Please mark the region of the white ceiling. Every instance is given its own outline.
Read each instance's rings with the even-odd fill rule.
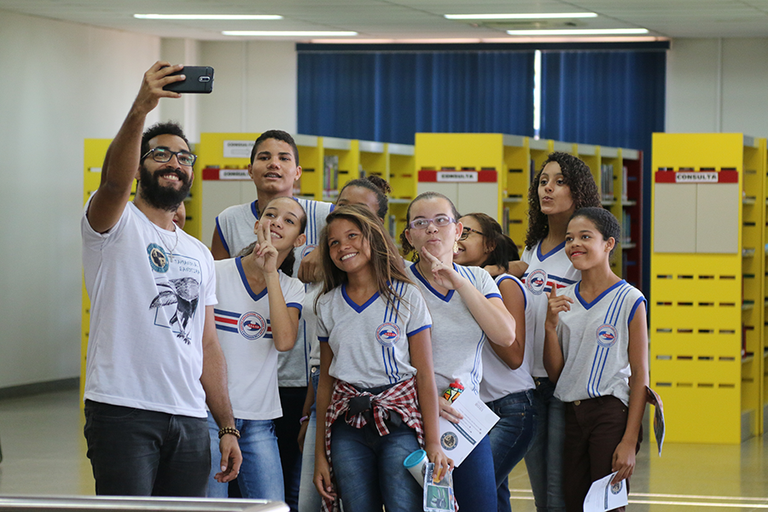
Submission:
[[[443,18],[442,14],[471,13],[597,12],[598,18],[547,22],[545,28],[568,28],[562,23],[572,23],[585,28],[648,28],[653,36],[671,38],[768,37],[768,0],[437,0],[134,0],[0,0],[0,17],[3,10],[24,14],[164,37],[181,37],[202,40],[233,40],[221,34],[222,30],[348,30],[359,32],[358,40],[398,40],[462,38],[485,41],[510,38],[504,31],[509,28],[537,28],[530,22],[514,25],[510,23],[473,25],[468,22],[453,21]],[[133,19],[133,13],[246,14],[281,14],[285,19],[278,21],[155,21]]]

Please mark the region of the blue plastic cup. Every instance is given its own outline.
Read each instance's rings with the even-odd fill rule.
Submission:
[[[404,461],[404,466],[411,474],[415,478],[419,484],[423,487],[424,483],[424,469],[428,460],[425,450],[420,449],[410,454]]]

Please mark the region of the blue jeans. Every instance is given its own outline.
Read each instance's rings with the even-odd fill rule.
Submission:
[[[84,434],[88,445],[87,455],[91,462],[96,485],[96,495],[204,497],[210,463],[210,453],[205,419],[177,415],[113,405],[86,400]]]
[[[496,510],[497,504],[496,490],[493,465],[493,459],[489,437],[486,435],[469,454],[459,467],[454,469],[453,478],[454,490],[461,512],[486,512]],[[450,452],[445,453],[450,458]]]
[[[243,498],[284,501],[283,475],[281,471],[276,471],[280,466],[280,458],[272,420],[250,420],[236,419],[235,424],[241,435],[239,445],[243,456],[243,460],[237,480]],[[208,427],[210,442],[211,463],[209,469],[208,488],[207,497],[225,498],[228,496],[228,484],[218,482],[214,479],[214,475],[220,472],[221,456],[219,447],[218,426],[209,411],[208,420]]]
[[[490,439],[493,458],[497,492],[498,512],[511,511],[508,477],[509,473],[524,456],[531,445],[536,429],[536,421],[533,390],[528,390],[523,392],[515,393],[485,404],[501,418],[488,434]]]
[[[306,387],[279,387],[279,392],[283,416],[274,420],[274,422],[283,474],[285,502],[289,505],[291,512],[297,512],[302,458],[297,440],[300,428],[299,421],[302,415],[303,407],[306,396]]]
[[[317,418],[315,404],[313,404],[305,437],[302,455],[302,465],[298,505],[299,512],[319,512],[321,505],[321,501],[320,496],[314,485],[313,479],[314,475],[315,443],[316,428]],[[316,397],[319,378],[319,366],[313,366],[310,370],[310,378]]]
[[[553,396],[555,385],[546,377],[536,377],[535,380],[537,387],[534,394],[537,419],[537,431],[528,453],[524,456],[536,507],[538,512],[561,512],[565,510],[563,491],[563,453],[565,433],[564,406],[563,402]]]
[[[388,512],[422,512],[423,489],[404,466],[403,462],[408,455],[420,448],[415,431],[408,427],[404,422],[398,428],[390,428],[390,434],[380,437],[373,424],[369,424],[359,430],[350,426],[340,417],[332,426],[331,449],[331,460],[338,490],[345,512],[381,512],[383,504]]]

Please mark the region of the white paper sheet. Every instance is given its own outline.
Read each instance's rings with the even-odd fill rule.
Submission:
[[[441,417],[439,418],[440,436],[441,446],[447,457],[452,458],[457,468],[472,450],[483,438],[500,418],[486,406],[479,397],[470,392],[464,392],[450,405],[464,416],[457,425]]]
[[[584,512],[605,512],[628,504],[628,497],[627,492],[626,479],[614,485],[610,484],[617,472],[615,472],[607,476],[594,482],[591,486],[584,501]]]

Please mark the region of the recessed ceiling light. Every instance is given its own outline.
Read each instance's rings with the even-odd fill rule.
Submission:
[[[560,36],[564,35],[568,36],[579,35],[640,35],[649,33],[648,29],[640,28],[621,28],[617,29],[569,29],[525,30],[507,30],[507,34],[515,36]]]
[[[227,36],[260,37],[349,37],[358,35],[358,33],[353,31],[223,31],[222,34]]]
[[[134,14],[134,17],[140,19],[167,20],[268,20],[280,20],[284,17],[280,15],[253,15],[231,14]]]
[[[562,19],[585,18],[593,18],[599,16],[595,13],[591,12],[572,12],[570,13],[541,13],[509,14],[445,14],[444,17],[448,19],[461,20],[510,20],[533,19]]]

